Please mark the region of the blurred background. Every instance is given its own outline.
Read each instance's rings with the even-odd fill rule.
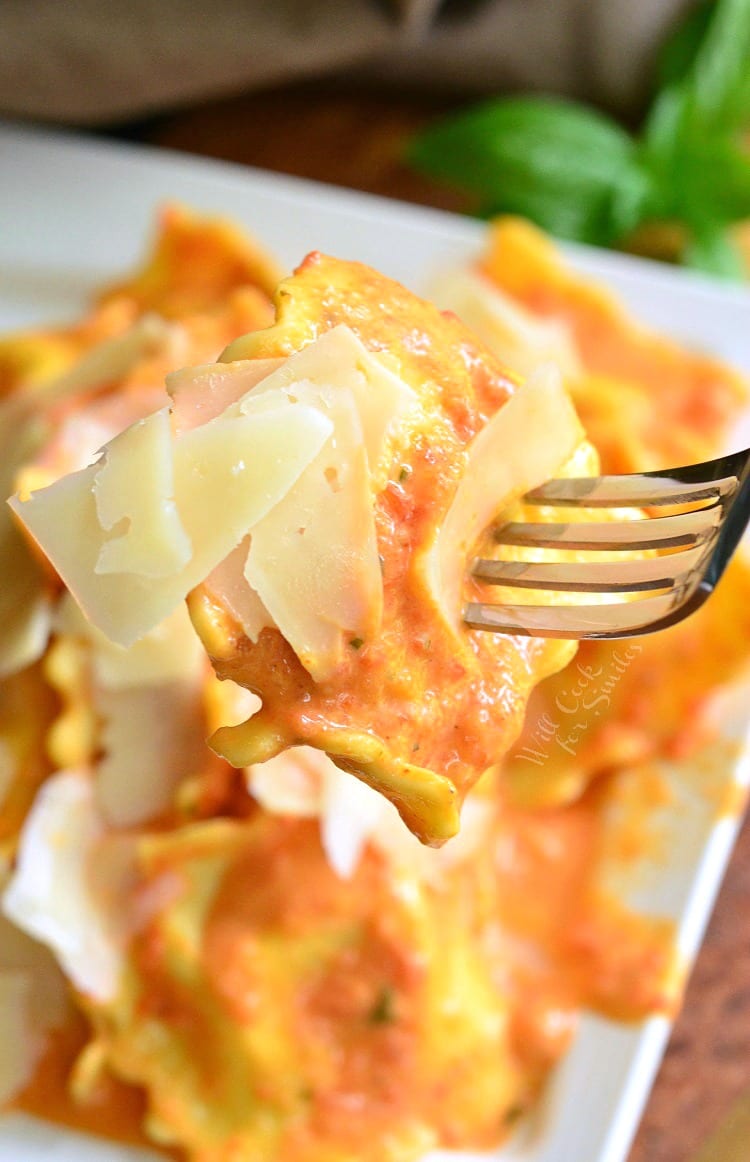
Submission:
[[[278,0],[274,4],[232,0],[134,0],[123,6],[93,0],[3,0],[0,10],[0,114],[74,126],[446,208],[488,214],[499,211],[527,214],[557,236],[628,249],[735,278],[748,276],[750,261],[750,161],[746,134],[750,125],[750,21],[748,0],[384,0]]]

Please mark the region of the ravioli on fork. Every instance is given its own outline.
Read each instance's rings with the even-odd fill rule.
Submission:
[[[217,673],[257,693],[263,705],[246,723],[217,730],[211,745],[237,768],[257,764],[297,745],[314,747],[391,799],[410,829],[425,843],[438,846],[458,830],[460,805],[471,786],[506,753],[519,732],[528,695],[536,683],[571,660],[574,644],[476,633],[462,624],[461,609],[471,587],[464,564],[488,524],[529,489],[554,475],[596,473],[598,464],[555,367],[541,366],[522,384],[462,323],[367,267],[313,253],[276,291],[276,323],[232,342],[218,362],[175,372],[166,380],[172,403],[112,439],[94,464],[12,504],[91,621],[114,641],[127,646],[158,624],[184,598]]]

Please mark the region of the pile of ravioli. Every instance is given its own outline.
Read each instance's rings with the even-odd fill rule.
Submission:
[[[530,687],[570,658],[573,646],[472,633],[461,622],[467,560],[484,529],[529,489],[572,464],[594,471],[597,462],[554,364],[544,363],[521,384],[463,324],[384,277],[358,264],[312,254],[276,291],[276,323],[238,338],[214,361],[166,375],[167,402],[108,441],[95,462],[42,488],[25,488],[10,504],[92,626],[125,649],[142,640],[189,598],[193,620],[220,677],[229,677],[260,697],[262,705],[246,723],[218,733],[212,745],[238,768],[267,760],[292,747],[311,745],[391,799],[412,831],[436,846],[457,832],[462,798],[485,770],[501,759],[517,734]]]
[[[616,927],[623,963],[643,968],[639,1000],[625,971],[605,971],[614,922],[595,889],[596,858],[566,862],[564,846],[541,842],[537,826],[555,836],[602,807],[586,790],[604,772],[673,746],[690,714],[745,665],[744,635],[725,631],[750,609],[745,567],[732,569],[720,600],[643,652],[569,763],[561,751],[538,778],[521,759],[523,718],[534,686],[532,724],[558,696],[574,644],[476,633],[461,622],[462,603],[477,595],[465,567],[490,522],[522,513],[521,495],[553,475],[619,470],[701,458],[744,402],[744,385],[730,371],[637,330],[602,293],[571,278],[538,234],[515,222],[500,224],[477,268],[451,272],[430,292],[447,313],[364,266],[313,253],[283,281],[272,260],[230,225],[169,207],[143,270],[106,291],[82,323],[0,340],[0,478],[11,503],[0,516],[0,936],[0,1099],[101,1132],[127,1108],[131,1135],[206,1162],[249,1156],[297,1162],[405,1162],[434,1147],[491,1147],[535,1100],[552,1063],[566,1047],[580,1005],[638,1016],[675,1000],[673,952],[654,925]],[[525,915],[507,908],[503,893],[538,862],[550,896]],[[676,383],[661,402],[673,420],[661,445],[646,417],[651,379]],[[636,695],[650,681],[663,701],[657,730]],[[605,667],[609,647],[595,642],[585,664]],[[556,904],[563,889],[576,901],[575,923]],[[708,646],[706,666],[688,671],[684,659]]]

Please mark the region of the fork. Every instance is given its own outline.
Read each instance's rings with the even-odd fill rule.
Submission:
[[[474,559],[471,569],[472,576],[485,584],[569,593],[595,593],[613,596],[614,600],[595,604],[467,604],[463,619],[471,628],[533,636],[574,639],[630,637],[652,632],[682,620],[699,607],[713,591],[741,539],[750,518],[750,448],[702,464],[638,474],[552,480],[525,495],[524,504],[581,508],[631,508],[681,506],[683,510],[671,514],[601,522],[509,522],[493,530],[497,545],[629,554],[624,560],[590,558],[575,562]],[[633,559],[632,553],[647,551],[648,555]]]

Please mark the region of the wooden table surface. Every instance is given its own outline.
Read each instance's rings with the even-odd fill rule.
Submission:
[[[401,161],[404,144],[412,132],[451,107],[448,100],[418,98],[412,95],[353,91],[350,87],[310,83],[290,89],[215,102],[128,129],[129,135],[152,143],[452,210],[465,209],[463,199],[411,173]],[[730,1108],[741,1091],[750,1085],[750,823],[746,823],[735,851],[660,1072],[628,1162],[685,1162]],[[591,1162],[582,1158],[558,1162]]]

